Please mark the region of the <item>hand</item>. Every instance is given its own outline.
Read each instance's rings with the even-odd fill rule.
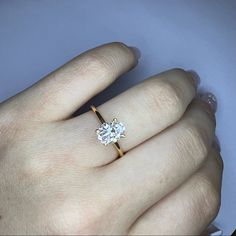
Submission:
[[[118,142],[126,153],[122,158],[117,158],[116,149],[111,145],[106,147],[99,143],[94,131],[100,124],[95,114],[89,111],[77,117],[72,117],[73,113],[88,100],[112,83],[118,77],[136,65],[138,60],[133,50],[121,43],[111,43],[85,52],[28,89],[4,102],[0,106],[0,231],[2,235],[13,234],[91,234],[95,235],[102,234],[137,234],[169,234],[200,234],[216,216],[220,203],[222,164],[219,151],[214,144],[215,120],[213,109],[203,99],[194,99],[197,87],[192,74],[180,69],[170,70],[150,78],[101,105],[97,108],[108,122],[115,117],[124,123],[127,129],[126,136]]]

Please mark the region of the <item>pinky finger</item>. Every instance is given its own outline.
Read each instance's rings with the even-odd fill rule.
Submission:
[[[220,197],[223,165],[219,152],[213,147],[204,166],[187,181],[184,184],[147,210],[143,215],[139,217],[130,229],[129,234],[132,235],[198,235],[202,233],[217,215],[220,205]]]

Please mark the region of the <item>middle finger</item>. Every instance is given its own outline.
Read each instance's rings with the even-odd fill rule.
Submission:
[[[209,151],[212,145],[212,141],[214,137],[215,121],[213,114],[206,103],[201,101],[194,101],[191,105],[186,113],[181,120],[160,134],[153,137],[137,147],[128,152],[125,158],[122,158],[102,168],[102,172],[107,180],[106,189],[109,192],[112,188],[111,199],[114,203],[122,200],[122,204],[118,204],[124,218],[128,215],[132,214],[133,218],[137,218],[144,211],[169,193],[191,176],[200,168],[205,161]]]

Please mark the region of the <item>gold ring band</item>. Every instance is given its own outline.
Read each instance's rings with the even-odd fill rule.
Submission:
[[[106,123],[106,122],[100,113],[94,105],[91,105],[90,107],[93,112],[94,112],[101,123],[102,124]],[[117,141],[113,143],[112,143],[116,149],[119,155],[119,157],[121,157],[125,154],[124,153],[121,148],[118,142]],[[117,118],[113,119],[116,120],[116,119]]]

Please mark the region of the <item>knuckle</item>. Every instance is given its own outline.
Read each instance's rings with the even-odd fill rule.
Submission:
[[[180,117],[183,112],[184,108],[182,100],[183,100],[181,90],[170,83],[166,81],[165,82],[161,81],[155,81],[155,79],[150,79],[147,83],[142,90],[145,103],[147,104],[148,108],[152,110],[156,110],[160,111],[163,115],[169,115],[166,117],[171,117],[171,119],[176,119]]]
[[[107,62],[110,66],[115,74],[120,74],[120,73],[125,71],[136,64],[137,64],[137,60],[135,55],[134,53],[128,46],[121,42],[114,42],[110,44],[109,45],[106,49],[106,58]]]
[[[217,190],[213,183],[205,176],[201,176],[199,175],[198,177],[196,187],[197,185],[197,189],[199,196],[200,211],[204,214],[205,217],[209,219],[213,219],[217,214],[219,210],[221,201],[220,194],[219,190],[218,192]]]
[[[29,180],[40,179],[43,177],[47,177],[46,178],[51,174],[49,173],[53,173],[52,165],[49,160],[50,160],[49,158],[41,157],[39,159],[38,155],[37,155],[32,158],[27,158],[27,160],[22,166],[22,178],[29,179]],[[54,169],[56,169],[56,167],[54,164]]]
[[[162,109],[166,111],[166,115],[168,115],[168,114],[176,120],[180,118],[183,113],[185,109],[183,101],[183,94],[180,88],[170,83],[164,83],[162,89],[162,98],[161,102],[163,105]]]
[[[1,140],[5,140],[7,142],[11,139],[13,139],[19,131],[21,129],[21,125],[23,124],[19,124],[19,119],[14,118],[17,116],[17,115],[15,111],[9,111],[4,114],[5,115],[0,115],[0,135],[4,137],[5,138]]]
[[[91,205],[85,204],[79,204],[73,200],[68,198],[63,200],[65,204],[61,205],[59,201],[57,204],[57,208],[53,211],[49,217],[51,222],[53,222],[52,226],[54,234],[59,234],[66,235],[64,234],[89,235],[93,235],[101,231],[101,224],[103,225],[107,224],[102,220],[106,220],[108,214],[98,207],[96,202],[91,202],[91,199],[89,199]]]
[[[163,83],[161,87],[161,91],[163,98],[164,102],[166,99],[167,103],[166,105],[170,107],[172,109],[173,107],[182,108],[182,91],[177,87],[170,83]]]
[[[98,72],[100,76],[101,75],[106,76],[110,73],[111,64],[112,62],[110,61],[104,56],[99,53],[95,52],[91,52],[87,58],[86,56],[86,60],[82,63],[83,65],[83,69],[87,72],[88,69],[91,74],[93,72],[97,74]]]
[[[47,177],[59,168],[62,163],[65,164],[64,159],[65,152],[62,152],[62,149],[54,147],[58,145],[57,144],[55,138],[53,138],[54,134],[45,136],[47,131],[37,124],[33,126],[26,127],[22,130],[19,131],[15,137],[16,143],[16,149],[22,150],[20,155],[24,155],[25,160],[22,164],[21,168],[22,174],[26,178],[32,179],[37,178]]]
[[[80,68],[80,73],[84,73],[88,71],[88,69],[90,73],[96,73],[96,75],[98,75],[103,78],[109,76],[114,76],[120,73],[121,68],[123,68],[122,71],[129,68],[130,65],[135,63],[135,58],[133,54],[129,48],[124,44],[119,42],[114,42],[109,44],[108,44],[99,48],[90,51],[89,54],[85,54],[82,58],[82,63],[80,63],[81,67]]]
[[[194,161],[194,164],[197,166],[203,162],[204,162],[207,156],[208,152],[208,144],[206,140],[206,133],[204,129],[196,126],[186,125],[185,125],[182,130],[182,134],[180,138],[179,138],[177,142],[178,142],[179,149],[183,150],[183,151],[185,155],[181,156],[185,156],[192,161]]]
[[[7,134],[10,127],[9,124],[8,124],[3,120],[2,120],[0,116],[0,135],[6,137],[6,133]]]
[[[80,215],[85,215],[84,210],[80,209],[80,213],[77,209],[76,205],[73,204],[68,202],[68,200],[64,200],[64,204],[62,207],[58,202],[58,206],[56,210],[52,211],[52,212],[49,217],[49,222],[51,222],[50,228],[54,235],[55,234],[63,234],[61,235],[68,234],[76,234],[81,233],[83,232],[85,227],[90,224],[88,223],[86,219],[92,220],[90,219],[92,218],[87,216],[81,220]],[[77,222],[74,221],[76,220]]]

